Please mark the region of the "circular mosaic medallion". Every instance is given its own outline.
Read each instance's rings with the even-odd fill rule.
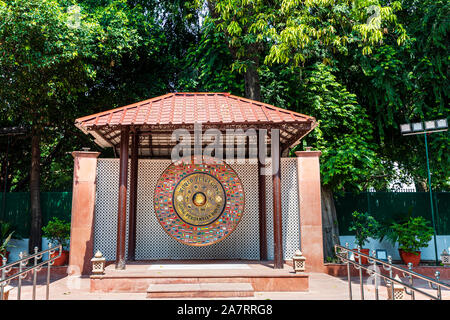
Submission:
[[[195,226],[204,226],[212,223],[223,213],[225,206],[226,195],[223,187],[219,180],[210,174],[203,172],[192,173],[179,181],[173,192],[173,200],[174,210],[182,220],[188,224]]]
[[[162,174],[156,186],[154,204],[156,216],[163,229],[174,239],[185,244],[196,246],[203,246],[212,244],[222,240],[234,230],[242,217],[244,206],[244,191],[239,178],[231,167],[213,158],[204,158],[201,164],[199,158],[194,163],[194,157],[170,165]]]

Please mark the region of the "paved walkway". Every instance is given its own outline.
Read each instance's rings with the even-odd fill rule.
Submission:
[[[255,300],[253,299],[270,300],[348,300],[348,284],[346,280],[321,273],[310,273],[310,290],[307,292],[255,292],[255,296],[250,298],[241,298],[247,300]],[[50,286],[50,300],[146,300],[146,293],[89,293],[89,278],[65,277],[58,280],[53,281]],[[27,280],[22,288],[22,300],[32,299],[32,286]],[[367,279],[364,280],[365,288],[364,294],[366,299],[370,300],[374,300],[375,291],[373,286],[368,284]],[[360,300],[360,293],[359,278],[352,279],[353,299]],[[36,299],[45,299],[45,292],[46,288],[44,284],[39,284],[36,291]],[[386,300],[387,296],[386,287],[381,287],[379,291],[380,300]],[[424,291],[434,294],[437,291],[429,289],[425,283],[416,282]],[[17,290],[15,287],[10,293],[9,300],[15,300],[17,296]],[[443,299],[450,300],[450,290],[442,290]],[[416,294],[416,299],[429,299],[420,294]]]

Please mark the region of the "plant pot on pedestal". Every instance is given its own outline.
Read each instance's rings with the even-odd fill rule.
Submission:
[[[7,260],[7,262],[8,264],[10,252],[9,251],[5,251],[7,252],[2,253],[5,257]],[[3,266],[3,260],[0,255],[0,266]]]
[[[407,220],[405,220],[400,223],[392,223],[388,229],[390,231],[386,234],[392,244],[398,243],[399,254],[406,266],[410,261],[415,266],[419,265],[421,256],[420,255],[420,249],[423,248],[428,247],[430,241],[435,231],[429,226],[430,222],[421,216],[415,217],[410,216]]]
[[[421,258],[421,251],[411,252],[405,252],[404,250],[400,249],[399,248],[399,253],[402,260],[405,265],[407,265],[411,262],[413,266],[418,266],[420,262]]]
[[[65,250],[62,250],[61,255],[61,256],[55,259],[53,265],[51,266],[60,266],[67,265],[68,263],[69,255],[69,251]],[[51,259],[59,254],[59,251],[54,252],[56,253],[51,254]]]
[[[378,235],[379,225],[376,219],[366,212],[366,213],[356,211],[352,213],[352,220],[348,231],[355,231],[355,238],[357,246],[360,248],[367,242],[369,238],[374,238]],[[370,249],[360,249],[361,254],[370,255]],[[361,256],[361,264],[368,264],[368,258]],[[358,250],[354,249],[355,254],[358,255]],[[355,262],[359,262],[359,259],[355,258]]]
[[[42,228],[43,236],[47,238],[53,245],[55,252],[49,256],[52,258],[55,257],[59,254],[59,250],[57,246],[61,245],[62,249],[61,256],[54,260],[53,266],[60,266],[68,264],[69,251],[65,250],[68,246],[70,235],[70,222],[66,222],[59,219],[54,216],[48,223],[47,225]]]
[[[370,255],[370,249],[360,249],[360,252],[363,254]],[[368,259],[365,257],[361,255],[361,264],[368,264]],[[356,249],[354,250],[353,251],[357,254],[358,254],[358,250]],[[355,257],[355,261],[357,262],[360,260]]]

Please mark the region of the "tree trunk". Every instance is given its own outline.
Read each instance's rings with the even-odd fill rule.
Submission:
[[[42,219],[42,215],[40,201],[40,132],[34,128],[33,129],[32,139],[31,146],[31,159],[30,182],[31,211],[31,223],[29,243],[29,251],[30,253],[34,252],[34,247],[38,247],[41,251],[41,237]]]
[[[41,163],[40,161],[40,168],[44,170],[47,165],[50,165],[55,158],[60,155],[60,152],[63,146],[63,142],[66,135],[64,133],[63,137],[57,144],[51,152]],[[26,187],[26,182],[27,184],[30,180],[31,170],[27,175],[20,180],[14,185],[15,189],[15,191],[22,191],[20,190]]]
[[[258,68],[257,61],[254,62],[256,63],[249,66],[248,66],[246,71],[244,75],[245,83],[245,97],[252,100],[261,101],[261,89],[259,81],[259,77],[257,69]]]
[[[334,247],[335,244],[340,244],[339,235],[338,224],[336,210],[334,202],[333,193],[328,187],[322,186],[321,191],[322,220],[323,232],[324,258],[330,257],[330,258],[335,256]]]

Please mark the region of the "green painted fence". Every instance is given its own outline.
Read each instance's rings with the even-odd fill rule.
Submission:
[[[335,200],[336,210],[338,218],[339,231],[340,235],[353,235],[353,232],[348,231],[352,219],[351,215],[355,210],[365,212],[367,212],[380,221],[391,219],[395,220],[409,212],[411,210],[412,217],[422,216],[430,221],[432,227],[431,220],[430,196],[428,192],[363,192],[358,194],[354,193],[346,193],[342,196],[336,195]],[[450,235],[450,193],[446,192],[434,192],[433,197],[434,209],[435,213],[436,231],[438,235]]]
[[[17,234],[24,238],[28,238],[30,227],[30,194],[27,192],[15,192],[11,193],[6,193],[6,201],[3,203],[3,193],[0,193],[0,220],[1,220],[11,223],[15,228]],[[70,222],[72,197],[72,192],[41,192],[41,207],[43,218],[43,225],[46,225],[52,217],[57,217],[62,220]],[[3,206],[7,209],[3,211]]]

